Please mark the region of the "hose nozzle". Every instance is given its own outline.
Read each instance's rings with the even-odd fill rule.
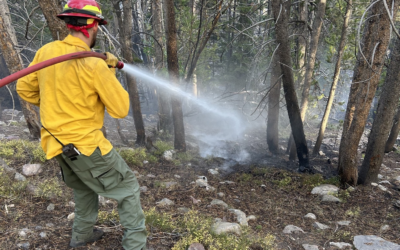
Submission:
[[[124,67],[124,63],[122,61],[118,61],[117,66],[116,64],[116,68],[121,69]]]

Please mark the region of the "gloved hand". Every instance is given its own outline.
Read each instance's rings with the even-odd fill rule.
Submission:
[[[116,58],[113,54],[112,54],[108,52],[107,52],[104,54],[108,57],[107,58],[105,61],[107,64],[108,65],[114,68],[115,68],[118,62],[117,56]]]
[[[104,54],[108,57],[107,58],[105,61],[110,68],[110,69],[115,75],[116,71],[115,68],[118,62],[118,61],[117,57],[116,57],[112,54],[108,52],[107,52]]]

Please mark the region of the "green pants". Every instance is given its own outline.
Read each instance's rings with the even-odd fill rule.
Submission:
[[[75,209],[75,217],[72,230],[72,237],[77,240],[84,240],[92,234],[94,225],[96,221],[98,213],[98,195],[117,201],[120,221],[125,230],[122,242],[122,246],[127,250],[139,250],[145,247],[147,234],[145,226],[145,219],[143,211],[141,207],[139,194],[140,194],[138,182],[134,174],[119,154],[113,149],[107,154],[103,156],[98,147],[91,156],[79,155],[76,160],[72,161],[63,154],[56,156],[56,158],[60,164],[62,169],[63,179],[67,186],[74,189]]]

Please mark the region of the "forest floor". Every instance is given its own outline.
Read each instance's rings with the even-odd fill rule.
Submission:
[[[141,189],[141,203],[146,216],[149,249],[186,249],[190,243],[198,241],[209,249],[274,249],[303,249],[303,244],[318,245],[320,249],[337,249],[330,246],[329,242],[346,242],[352,244],[355,235],[376,235],[394,243],[400,244],[400,209],[393,206],[393,201],[400,200],[400,186],[393,180],[400,175],[400,153],[392,152],[385,156],[381,179],[391,182],[383,185],[389,190],[384,191],[374,186],[357,186],[354,191],[341,189],[337,195],[343,201],[339,203],[322,202],[320,196],[311,194],[313,188],[322,184],[340,185],[336,174],[339,139],[340,133],[332,127],[328,129],[322,150],[326,154],[311,158],[311,164],[318,174],[312,175],[297,173],[297,163],[289,161],[284,151],[287,141],[281,140],[281,154],[275,157],[268,153],[263,129],[251,131],[239,142],[225,142],[234,151],[237,145],[251,155],[246,163],[220,157],[200,157],[194,145],[185,155],[177,153],[172,161],[167,161],[161,157],[163,150],[169,149],[169,144],[162,141],[169,137],[155,133],[156,116],[145,116],[147,131],[152,131],[153,142],[162,149],[149,153],[143,153],[145,149],[134,149],[132,155],[125,153],[129,166],[136,172]],[[20,183],[13,180],[13,176],[0,172],[0,234],[0,249],[69,249],[72,221],[66,217],[74,212],[72,192],[62,181],[58,164],[53,160],[43,162],[43,172]],[[6,136],[0,143],[0,154],[11,167],[21,174],[23,166],[37,156],[27,151],[24,143],[29,139],[19,115],[13,119],[19,122],[9,123],[10,117],[2,117],[6,124],[0,126],[0,133]],[[78,249],[122,249],[121,242],[123,230],[118,221],[116,201],[104,201],[101,206],[97,226],[106,232],[102,240]],[[228,222],[238,222],[234,213],[222,207],[209,205],[215,199],[223,200],[229,207],[241,210],[248,216],[253,214],[256,220],[249,220],[248,227],[242,227],[242,236],[217,236],[210,233],[210,226],[216,217]],[[111,119],[107,119],[106,124],[108,137],[117,148],[125,147],[120,141]],[[121,122],[123,132],[132,143],[134,139],[132,119],[128,118]],[[207,176],[208,184],[216,190],[207,190],[194,184],[200,176]],[[294,225],[303,229],[305,233],[287,234],[282,232],[286,225]],[[315,221],[328,225],[329,229],[321,230],[312,226]],[[156,203],[166,198],[175,202],[169,206],[161,206]],[[315,128],[310,127],[306,138],[314,138]],[[317,220],[303,218],[307,213],[315,213]],[[366,142],[364,137],[360,149],[360,163]],[[26,191],[33,185],[40,189],[40,193]],[[349,226],[338,225],[337,221],[351,221]],[[15,147],[13,153],[5,154],[10,147]],[[214,175],[208,171],[216,168],[219,173]],[[6,144],[11,141],[19,141],[23,145],[16,143]],[[54,204],[54,210],[48,209],[49,204]],[[197,143],[189,136],[192,145]],[[143,159],[150,162],[143,165]]]

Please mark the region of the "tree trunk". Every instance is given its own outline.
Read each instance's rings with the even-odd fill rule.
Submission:
[[[339,162],[338,169],[342,184],[356,185],[358,180],[357,159],[357,155],[358,145],[364,129],[371,103],[376,91],[389,42],[390,36],[390,24],[388,16],[382,1],[376,2],[372,0],[373,5],[369,11],[368,17],[365,26],[361,45],[363,45],[362,50],[358,52],[357,61],[354,72],[353,81],[351,88],[344,122],[342,136],[339,151]],[[396,15],[400,0],[394,0],[394,15]]]
[[[393,150],[394,145],[397,139],[400,129],[400,121],[399,123],[400,117],[400,106],[398,106],[396,115],[395,116],[393,120],[392,127],[390,134],[385,146],[385,153],[387,153]]]
[[[134,63],[133,56],[131,37],[133,25],[132,6],[132,2],[129,0],[122,0],[123,8],[123,20],[120,6],[118,1],[114,6],[121,29],[120,32],[120,42],[122,46],[122,53],[124,58],[130,63]],[[134,122],[137,134],[136,143],[140,145],[144,145],[145,141],[145,132],[143,119],[142,114],[137,84],[135,79],[132,75],[127,75],[127,84],[133,115]]]
[[[12,25],[10,16],[10,12],[6,0],[0,0],[0,42],[1,50],[10,74],[12,74],[23,69],[22,59],[14,47],[17,45],[17,40],[15,35],[15,31]],[[22,111],[26,120],[28,128],[33,139],[40,139],[40,129],[41,131],[39,114],[36,107],[20,98],[18,94],[21,105]]]
[[[165,48],[164,44],[163,36],[162,13],[162,0],[155,0],[151,3],[153,4],[152,8],[153,14],[152,22],[154,33],[155,39],[159,42],[155,44],[155,67],[156,73],[164,67],[163,48]],[[157,94],[158,100],[158,112],[159,118],[158,129],[167,132],[171,134],[172,132],[172,122],[170,100],[169,95],[158,88]]]
[[[348,0],[347,5],[345,17],[342,28],[341,38],[338,50],[337,62],[336,62],[334,74],[329,96],[324,115],[321,124],[318,137],[315,145],[313,151],[313,155],[317,155],[319,151],[322,142],[329,117],[331,109],[334,99],[336,89],[340,74],[341,59],[342,59],[344,51],[347,38],[347,30],[352,10],[352,0]]]
[[[170,79],[175,85],[179,85],[179,68],[177,50],[177,34],[175,18],[174,0],[166,0],[167,20],[168,25],[167,42],[167,56],[168,68]],[[172,112],[174,128],[174,145],[175,149],[184,152],[186,151],[185,132],[184,127],[182,107],[181,101],[178,97],[174,96],[171,99]]]
[[[308,0],[304,0],[304,1],[299,3],[299,8],[300,14],[299,12],[300,20],[304,23],[300,24],[299,33],[301,34],[298,38],[298,47],[297,51],[298,55],[297,56],[299,73],[298,78],[298,82],[297,86],[299,87],[303,85],[304,76],[305,72],[305,67],[304,69],[306,58],[306,51],[308,35],[308,26],[307,28],[308,22]]]
[[[270,83],[270,87],[268,99],[268,107],[267,130],[267,142],[269,151],[273,154],[278,154],[279,148],[279,127],[278,129],[279,121],[279,109],[281,82],[281,70],[279,62],[276,55],[273,59],[273,66]]]
[[[311,39],[308,59],[307,62],[305,77],[303,87],[301,106],[301,118],[304,123],[306,113],[308,106],[309,93],[311,85],[314,69],[318,47],[319,39],[323,22],[323,19],[325,15],[326,4],[326,0],[320,0],[313,24],[312,29]],[[293,146],[291,149],[292,150],[296,149]]]
[[[276,24],[275,23],[276,41],[279,46],[277,53],[278,59],[281,64],[281,71],[283,75],[282,80],[285,96],[286,103],[292,131],[297,150],[297,154],[299,159],[299,171],[310,171],[308,149],[303,128],[303,124],[301,118],[294,83],[290,51],[291,51],[288,34],[289,30],[288,22],[290,15],[290,9],[291,1],[277,0],[272,2],[272,7]]]
[[[62,12],[61,1],[57,0],[38,0],[39,4],[46,19],[48,27],[49,27],[53,40],[63,40],[69,33],[67,28],[66,27],[65,22],[58,18],[57,15]]]
[[[384,156],[385,146],[392,124],[392,119],[396,111],[396,110],[400,96],[400,86],[399,82],[400,76],[400,38],[395,37],[394,45],[390,57],[390,64],[388,68],[386,77],[379,100],[377,110],[370,134],[369,135],[367,147],[361,170],[360,171],[358,182],[360,184],[369,184],[372,182],[378,182],[378,175]]]

